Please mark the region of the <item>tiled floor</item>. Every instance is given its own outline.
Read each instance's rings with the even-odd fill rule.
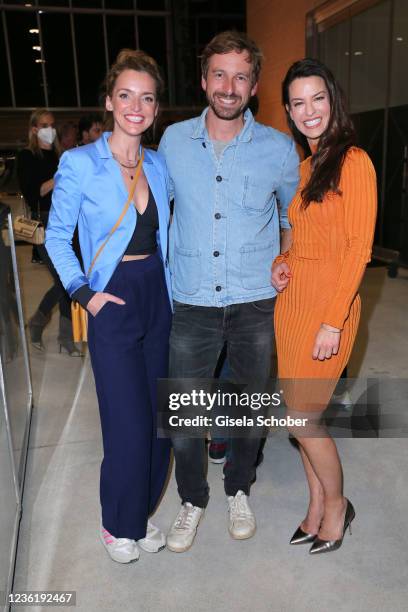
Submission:
[[[23,514],[16,569],[14,590],[76,590],[78,610],[85,612],[163,612],[184,611],[252,612],[361,612],[406,611],[408,598],[408,563],[406,525],[408,506],[408,439],[339,439],[338,444],[343,460],[347,495],[353,500],[357,512],[352,538],[347,533],[342,549],[333,554],[310,557],[306,547],[290,547],[287,542],[305,512],[307,493],[298,454],[288,442],[286,433],[281,430],[269,439],[251,498],[258,525],[256,536],[249,541],[233,541],[226,530],[226,505],[220,466],[209,464],[211,499],[192,550],[179,556],[166,550],[156,555],[143,553],[137,563],[126,566],[112,563],[97,538],[99,515],[98,488],[101,441],[94,387],[89,361],[58,353],[56,314],[44,336],[47,351],[43,354],[31,352],[35,403],[29,452]],[[350,367],[350,375],[408,377],[407,307],[408,301],[408,275],[404,270],[396,280],[388,279],[382,267],[367,270],[362,291],[364,307],[361,327]],[[46,269],[29,263],[29,247],[19,247],[18,254],[22,274],[26,316],[33,312],[49,280]],[[173,475],[154,521],[166,531],[180,506]]]

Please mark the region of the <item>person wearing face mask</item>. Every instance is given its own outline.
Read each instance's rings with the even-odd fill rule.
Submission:
[[[57,169],[60,153],[60,146],[54,124],[54,116],[45,108],[35,109],[30,118],[29,127],[28,146],[19,152],[17,159],[17,172],[20,189],[31,211],[33,218],[38,218],[46,227],[51,203],[51,196],[54,185],[54,175]],[[71,356],[80,354],[73,342],[72,335],[71,312],[71,300],[64,289],[52,263],[48,256],[44,245],[38,245],[38,252],[41,259],[47,266],[53,278],[54,284],[44,295],[35,313],[30,319],[28,324],[32,345],[39,350],[43,350],[42,334],[45,327],[50,320],[53,308],[58,304],[60,312],[59,334],[58,338],[60,349],[64,348]]]

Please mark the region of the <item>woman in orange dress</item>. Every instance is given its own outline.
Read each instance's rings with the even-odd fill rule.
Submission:
[[[289,250],[274,261],[271,281],[279,293],[275,311],[275,329],[277,346],[279,379],[285,379],[284,395],[289,415],[308,417],[309,426],[290,429],[298,442],[310,492],[308,512],[291,540],[292,544],[312,543],[310,554],[328,552],[341,546],[345,531],[356,514],[351,502],[343,496],[342,468],[335,443],[320,422],[320,417],[327,406],[340,375],[348,361],[354,343],[360,316],[360,300],[358,290],[367,263],[370,259],[375,224],[377,191],[375,171],[367,154],[356,146],[353,125],[345,110],[342,92],[330,71],[318,60],[304,59],[291,66],[282,85],[283,100],[290,128],[297,142],[304,146],[307,142],[313,154],[300,165],[300,185],[289,209],[293,241]]]

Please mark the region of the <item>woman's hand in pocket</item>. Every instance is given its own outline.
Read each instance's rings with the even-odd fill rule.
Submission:
[[[113,302],[119,305],[126,305],[124,300],[109,293],[101,292],[96,292],[87,305],[87,310],[95,317],[107,302]]]

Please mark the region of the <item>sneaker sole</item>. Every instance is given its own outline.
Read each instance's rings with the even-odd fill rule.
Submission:
[[[228,530],[231,537],[236,540],[243,540],[248,539],[254,536],[256,532],[256,529],[253,529],[255,530],[248,535],[235,535],[229,530]]]
[[[193,541],[193,542],[187,546],[182,548],[175,548],[170,545],[167,542],[167,549],[175,553],[181,553],[185,552],[191,548],[193,544],[194,540]]]
[[[225,456],[221,458],[212,458],[210,455],[209,457],[209,461],[214,464],[221,464],[225,462]]]
[[[166,543],[162,545],[158,548],[154,549],[146,547],[139,541],[137,541],[137,546],[145,552],[155,554],[166,548]]]

